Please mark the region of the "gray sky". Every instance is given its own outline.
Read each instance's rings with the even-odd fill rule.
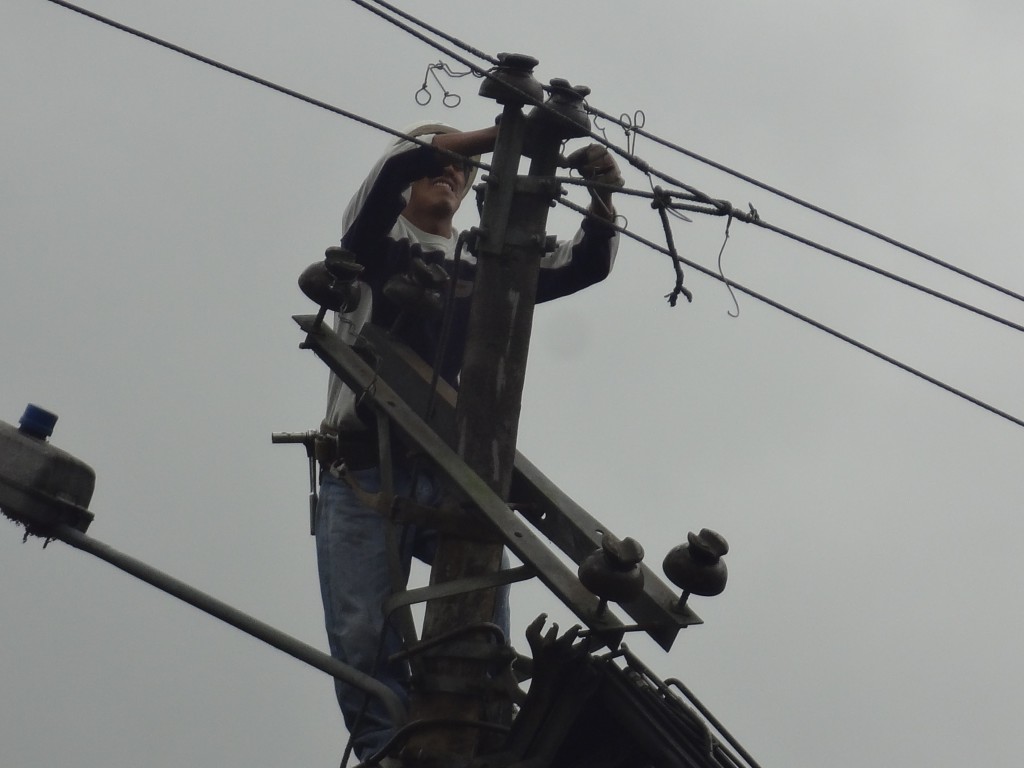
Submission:
[[[618,533],[639,538],[653,567],[691,530],[712,527],[730,540],[730,583],[724,595],[692,603],[706,624],[684,631],[669,654],[638,637],[629,646],[662,676],[683,678],[764,766],[1019,765],[1024,705],[1024,618],[1020,616],[1024,429],[745,296],[736,319],[724,285],[687,269],[693,304],[667,307],[674,277],[667,258],[626,240],[608,282],[537,311],[519,447],[567,492]],[[322,414],[327,370],[307,351],[289,316],[314,311],[295,285],[299,272],[339,238],[340,210],[387,139],[379,133],[139,40],[41,0],[6,0],[0,7],[0,240],[2,244],[0,420],[14,424],[29,401],[60,414],[53,442],[91,464],[98,474],[92,534],[319,647],[325,647],[306,510],[306,467],[302,449],[270,445],[271,431],[312,429]],[[538,78],[562,77],[592,87],[591,103],[612,114],[644,110],[647,130],[1019,292],[1024,291],[1023,235],[1017,225],[1024,128],[1024,8],[1007,2],[554,3],[525,0],[516,4],[406,3],[401,5],[485,52],[520,51],[539,57]],[[6,766],[336,765],[345,740],[328,678],[61,543],[45,549],[0,524],[0,761]],[[478,80],[450,80],[463,106],[419,108],[412,97],[439,53],[343,0],[297,2],[87,0],[89,9],[395,128],[425,118],[473,128],[489,124],[500,108],[476,96]],[[734,222],[722,262],[727,276],[1022,419],[1020,333],[759,229]],[[1024,324],[1021,304],[641,138],[635,152],[668,173],[778,225]],[[682,254],[714,270],[725,222],[704,218],[673,227]],[[529,585],[513,590],[514,642],[538,612],[568,622],[554,598]],[[661,224],[643,201],[621,201],[630,228],[657,241]],[[570,235],[574,217],[555,211],[549,230]],[[630,167],[626,184],[644,189],[647,180]]]

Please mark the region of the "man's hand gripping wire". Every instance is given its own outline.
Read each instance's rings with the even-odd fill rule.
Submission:
[[[615,213],[611,200],[613,192],[624,186],[624,180],[614,157],[605,146],[595,143],[576,150],[563,159],[559,165],[578,171],[584,180],[588,182],[592,201],[590,212],[609,221],[613,220]]]

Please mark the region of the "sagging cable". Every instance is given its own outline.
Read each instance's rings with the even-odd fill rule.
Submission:
[[[658,211],[663,226],[667,248],[671,257],[676,277],[675,285],[672,291],[665,296],[672,307],[676,306],[679,295],[686,296],[687,301],[692,303],[693,295],[683,284],[683,274],[680,260],[675,246],[668,214],[668,209],[671,203],[671,196],[660,187],[654,187],[654,198],[651,204],[652,208]]]

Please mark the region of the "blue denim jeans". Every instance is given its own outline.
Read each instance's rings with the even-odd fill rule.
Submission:
[[[392,593],[387,550],[387,527],[392,524],[377,510],[367,506],[346,480],[324,471],[321,481],[315,532],[318,567],[329,647],[333,657],[385,683],[408,706],[409,666],[404,662],[387,661],[402,648],[399,630],[383,616],[383,603]],[[363,761],[382,748],[394,734],[394,727],[379,701],[348,685],[335,681],[336,695],[357,756]],[[393,535],[399,546],[403,583],[407,577],[412,556],[431,564],[437,547],[437,533],[410,525],[397,527]],[[415,474],[416,489],[411,489],[414,477],[409,470],[395,468],[394,493],[428,506],[436,505],[443,494],[439,483],[426,471]],[[378,468],[346,471],[364,493],[374,494],[380,490],[381,479]],[[508,637],[509,625],[508,586],[498,589],[494,620]]]

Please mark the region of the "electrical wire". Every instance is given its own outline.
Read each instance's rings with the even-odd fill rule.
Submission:
[[[414,16],[402,10],[383,0],[371,0],[376,4],[419,26],[461,48],[465,51],[494,65],[498,65],[500,61],[486,53],[477,49],[462,41],[426,23]],[[367,7],[366,3],[359,0],[353,0],[363,7]]]
[[[385,125],[301,93],[231,66],[121,23],[64,0],[46,0],[46,1],[87,17],[99,22],[228,73],[317,107],[400,138],[407,139],[406,135]]]
[[[46,0],[49,2],[221,70],[399,138],[408,139],[403,133],[377,122],[222,63],[63,0]],[[1024,421],[1007,413],[866,345],[730,279],[728,284],[745,294],[854,346],[992,413],[1023,427]],[[727,202],[713,198],[701,191],[651,167],[648,163],[590,130],[589,136],[618,154],[644,173],[655,176],[689,193],[692,199],[709,207],[703,210],[676,206],[688,210],[721,215],[730,215],[749,222],[757,219],[736,210]],[[668,249],[612,223],[612,227],[623,234],[716,280],[722,279],[719,275],[696,263],[674,254]],[[482,71],[470,62],[412,30],[405,30],[473,70]],[[406,25],[391,19],[362,0],[351,0],[404,29]],[[588,211],[568,201],[559,199],[560,204],[585,215],[591,215]],[[589,111],[613,122],[618,120],[587,105]],[[647,135],[643,130],[632,125],[631,129]],[[1000,318],[992,317],[997,320],[1009,324]],[[765,228],[777,230],[768,224]]]
[[[429,142],[407,135],[401,131],[353,112],[341,108],[208,57],[86,9],[65,0],[45,0],[96,21],[197,61],[298,100],[403,140],[422,146],[432,146]],[[433,148],[438,152],[453,157],[484,170],[491,169],[488,164],[441,149]]]
[[[53,3],[196,60],[302,101],[400,138],[407,138],[401,132],[377,122],[235,68],[62,0],[47,0]],[[630,121],[629,130],[697,159],[815,211],[924,257],[961,274],[1017,298],[1024,298],[969,273],[947,264],[855,223],[819,208],[699,156],[644,130],[642,121]],[[1015,329],[1024,331],[1022,326],[899,276],[756,219],[753,223],[893,280]],[[713,207],[722,215],[735,215],[728,203],[714,199],[701,191],[653,168],[630,151],[620,147],[591,131],[590,136],[614,151],[640,170],[687,191],[695,199]],[[364,0],[351,1],[454,58],[471,70],[483,75],[487,73],[461,57],[373,7]],[[379,5],[454,43],[474,55],[495,64],[498,60],[381,0],[373,0]],[[588,104],[586,108],[592,113],[626,128],[625,122]],[[737,215],[742,220],[751,221],[743,215]]]
[[[604,136],[600,135],[589,129],[584,135],[594,139],[615,152],[646,174],[656,176],[667,183],[685,190],[703,202],[710,204],[719,203],[702,192],[654,168],[627,150],[614,144]],[[475,65],[458,54],[381,11],[365,0],[351,0],[351,1],[447,55],[484,77],[493,77],[493,74]],[[535,104],[534,99],[519,88],[503,81],[502,86],[523,96],[525,103]],[[536,106],[556,118],[563,119],[557,112],[544,103],[537,103]],[[412,15],[399,12],[406,18],[424,28],[436,31]],[[476,52],[490,62],[499,63],[499,61],[477,51],[458,41],[459,45]],[[389,8],[389,4],[375,0],[376,4]],[[435,32],[451,40],[456,40],[442,33]]]
[[[449,49],[406,24],[388,15],[365,0],[349,0],[355,4],[374,14],[430,46],[447,55],[481,76],[490,76],[490,73]],[[399,11],[394,11],[413,20],[421,26],[447,39],[455,41],[458,45],[494,64],[499,64],[498,60],[480,52],[455,39],[435,30],[412,16]],[[379,5],[390,8],[389,4],[378,1]]]
[[[768,222],[760,217],[736,210],[724,201],[717,201],[718,205],[712,208],[687,205],[676,205],[670,206],[692,212],[718,216],[725,215],[778,234],[782,236],[913,289],[1017,331],[1024,332],[1024,326],[983,309],[842,252],[809,239]],[[649,198],[656,201],[667,193],[660,190],[648,193],[644,190],[620,188],[611,188],[615,192],[645,198]],[[557,182],[592,188],[599,186],[581,179],[556,177]]]
[[[989,288],[1024,302],[1024,296],[1005,287],[995,283],[868,227],[790,194],[784,191],[694,152],[645,130],[642,124],[627,123],[589,104],[586,109],[593,114],[616,124],[625,130],[640,135],[657,143],[793,203],[838,222],[930,262]]]
[[[746,223],[752,223],[787,237],[905,285],[1017,330],[1024,331],[1024,327],[981,309],[867,263],[762,221],[759,216],[745,213],[734,209],[732,205],[726,201],[713,198],[701,191],[651,167],[648,163],[603,137],[591,132],[591,136],[622,157],[643,172],[656,177],[688,192],[691,199],[708,207],[676,206],[684,210],[715,215],[730,215]],[[629,130],[638,132],[642,130],[631,124]],[[586,105],[588,110],[593,111],[592,106]],[[656,189],[654,196],[660,194]]]
[[[712,207],[718,215],[730,215],[748,223],[752,223],[892,280],[1017,330],[1024,331],[1023,326],[905,278],[762,221],[756,217],[749,217],[736,211],[725,201],[713,199],[709,195],[654,168],[634,154],[632,142],[627,148],[618,147],[604,135],[589,130],[589,137],[601,143],[647,175],[652,175],[689,193],[693,199]],[[1002,293],[1024,301],[1024,297],[1012,291],[850,220],[821,208],[701,156],[644,130],[645,120],[626,115],[626,120],[615,117],[587,103],[587,111],[619,126],[627,133],[627,139],[640,135],[818,213],[877,238]],[[499,64],[498,60],[382,0],[371,0],[376,4],[449,41],[466,51],[493,64]],[[452,52],[398,21],[375,9],[365,0],[352,1],[459,61],[466,66],[482,75],[486,73]]]
[[[720,281],[745,294],[767,305],[853,346],[875,357],[971,403],[1018,426],[1024,427],[1024,419],[1016,417],[942,381],[865,344],[849,336],[731,279],[726,280],[715,272],[691,260],[673,253],[668,249],[629,230],[613,223],[602,220],[606,226],[610,226],[620,233],[656,251],[675,259],[690,268],[707,276]],[[562,198],[556,201],[564,207],[589,217],[594,215],[584,208]]]
[[[905,278],[757,219],[740,215],[725,201],[714,199],[702,191],[657,170],[635,155],[632,144],[626,148],[618,147],[604,135],[589,130],[589,137],[603,144],[642,172],[685,190],[697,201],[713,207],[718,215],[729,215],[757,225],[892,280],[1017,330],[1024,331],[1023,326]],[[612,116],[588,103],[585,108],[591,113],[618,125],[630,136],[641,135],[818,213],[914,254],[967,278],[1012,297],[1024,300],[1019,294],[857,223],[802,200],[652,134],[644,129],[645,121],[633,117],[627,121]],[[372,0],[378,4],[492,63],[499,63],[495,59],[381,0]],[[454,54],[378,11],[367,8],[450,56]],[[366,0],[351,0],[362,7],[368,7]],[[455,57],[466,66],[476,70],[469,61]]]
[[[831,248],[815,242],[769,223],[759,217],[755,218],[751,217],[742,218],[733,214],[736,217],[749,223],[780,235],[869,271],[978,315],[1018,331],[1024,332],[1024,326],[938,291],[900,276]]]

